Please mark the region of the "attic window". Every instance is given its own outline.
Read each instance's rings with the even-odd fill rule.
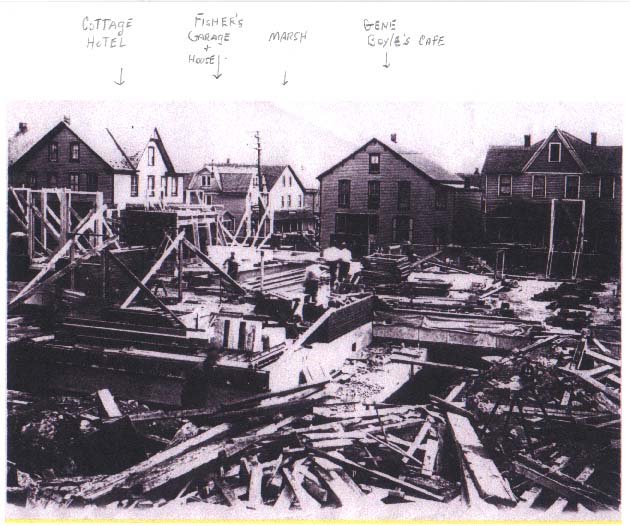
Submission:
[[[561,160],[561,143],[550,143],[549,146],[549,154],[548,158],[549,162],[560,162]]]
[[[373,153],[369,155],[369,173],[372,174],[376,174],[380,173],[380,154],[374,153]]]
[[[48,153],[49,161],[52,162],[57,162],[58,160],[58,143],[54,142],[53,142],[49,144]]]
[[[78,162],[80,159],[80,144],[77,142],[73,142],[71,143],[70,144],[70,153],[69,160],[71,161]]]
[[[155,147],[151,146],[149,147],[148,148],[148,166],[155,166]]]

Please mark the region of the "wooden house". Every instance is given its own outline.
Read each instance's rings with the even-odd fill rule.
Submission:
[[[265,208],[270,208],[273,215],[273,232],[296,232],[314,230],[314,215],[311,207],[307,202],[308,191],[290,165],[261,165],[262,182],[258,180],[258,166],[253,164],[236,164],[228,163],[206,165],[192,176],[188,185],[187,198],[190,203],[202,203],[222,206],[225,211],[228,229],[235,233],[242,225],[241,234],[249,228],[251,234],[252,224],[257,222],[259,214],[259,197]]]
[[[128,205],[148,205],[160,203],[183,202],[184,176],[175,170],[157,128],[142,130],[132,127],[115,131],[102,127],[72,125],[69,118],[65,118],[49,130],[37,130],[22,122],[18,130],[9,140],[9,186],[35,188],[67,188],[76,192],[103,192],[103,202],[109,206],[124,208]]]
[[[522,145],[494,146],[489,147],[481,174],[483,224],[487,241],[525,245],[566,253],[582,252],[607,254],[617,257],[620,252],[622,146],[599,146],[596,133],[592,133],[590,142],[584,141],[556,127],[544,140],[532,143],[530,135],[525,135]]]
[[[454,220],[459,203],[468,200],[479,203],[479,193],[466,187],[463,178],[448,171],[420,153],[402,148],[394,141],[386,142],[374,138],[318,176],[320,183],[320,244],[322,248],[343,242],[349,243],[354,254],[364,254],[373,249],[375,245],[382,246],[410,242],[421,252],[451,242],[453,238]]]

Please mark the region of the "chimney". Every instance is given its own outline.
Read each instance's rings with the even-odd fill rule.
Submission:
[[[64,115],[63,118],[64,123],[68,124],[66,125],[71,125],[71,120],[70,116],[66,115]]]
[[[28,127],[26,122],[20,122],[19,125],[18,129],[20,134],[23,134],[27,132],[28,131]]]
[[[478,175],[480,174],[479,169],[480,168],[476,167],[473,175]]]
[[[597,132],[591,132],[591,145],[593,146],[597,146]]]
[[[525,135],[524,136],[524,147],[526,148],[530,148],[531,146],[531,135],[527,134]]]
[[[230,158],[227,158],[226,160],[226,164],[229,165],[230,163]]]
[[[464,189],[470,189],[471,187],[471,177],[465,177],[464,180]]]
[[[398,134],[394,133],[390,135],[390,138],[391,142],[396,143],[397,143],[397,135]]]

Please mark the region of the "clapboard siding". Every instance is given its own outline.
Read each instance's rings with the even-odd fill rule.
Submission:
[[[562,143],[557,131],[554,131],[551,135],[549,141],[536,157],[533,162],[529,167],[527,171],[530,172],[581,172],[581,168],[570,153]],[[549,143],[561,143],[561,157],[560,162],[549,162]]]
[[[97,178],[97,191],[103,192],[104,203],[113,204],[113,169],[99,157],[75,134],[66,127],[61,127],[59,131],[53,135],[46,141],[42,141],[31,150],[10,170],[9,181],[11,185],[31,187],[31,175],[36,176],[37,188],[61,187],[70,188],[70,174],[80,174],[80,191],[87,191],[87,174],[95,174]],[[70,160],[70,146],[72,142],[80,142],[80,158],[78,162]],[[49,145],[55,141],[58,145],[58,161],[54,162],[49,161]]]
[[[436,228],[442,229],[448,239],[451,239],[454,204],[454,191],[448,187],[444,187],[448,195],[446,210],[435,210],[435,192],[438,185],[419,173],[407,163],[394,156],[391,151],[376,142],[371,142],[339,166],[324,175],[320,182],[321,218],[321,247],[329,247],[331,235],[335,233],[335,217],[337,213],[364,214],[378,215],[379,224],[375,242],[384,246],[394,242],[393,222],[396,216],[407,215],[413,219],[413,244],[432,244],[434,240],[434,232]],[[402,181],[409,181],[411,190],[409,211],[398,210],[398,184]],[[380,181],[380,204],[378,211],[368,208],[368,181]],[[350,180],[350,207],[341,209],[338,204],[338,189],[340,180]],[[380,174],[369,174],[369,157],[371,153],[380,153]]]

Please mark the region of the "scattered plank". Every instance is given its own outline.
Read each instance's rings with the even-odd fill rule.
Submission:
[[[469,469],[478,490],[482,498],[490,503],[512,506],[516,504],[517,500],[511,490],[509,483],[505,480],[492,460],[487,454],[468,418],[454,413],[447,413],[447,420],[453,437],[466,465]]]
[[[102,417],[111,419],[116,418],[122,417],[122,413],[114,399],[114,398],[109,389],[102,389],[96,392],[96,396],[99,412]]]

